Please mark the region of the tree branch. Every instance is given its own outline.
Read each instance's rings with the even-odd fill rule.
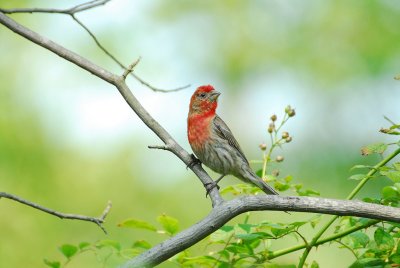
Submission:
[[[114,74],[105,69],[98,66],[86,59],[39,34],[19,24],[7,16],[0,12],[0,23],[16,33],[65,59],[109,83],[115,86],[128,104],[139,117],[164,143],[170,147],[172,152],[184,162],[197,176],[205,186],[213,181],[200,165],[189,165],[193,162],[192,158],[170,135],[144,108],[132,93],[122,77]],[[216,206],[224,201],[216,188],[211,190],[209,195],[212,201],[213,206]]]
[[[129,261],[123,266],[124,268],[143,267],[152,267],[162,262],[193,245],[223,226],[227,222],[238,215],[250,211],[260,211],[264,210],[279,211],[286,211],[307,212],[329,214],[343,216],[355,216],[396,222],[400,222],[400,209],[396,208],[358,201],[352,201],[310,197],[300,197],[265,195],[259,195],[255,196],[246,196],[227,201],[213,209],[204,219],[173,237],[157,245],[133,259]]]
[[[68,219],[86,221],[92,222],[96,224],[102,229],[105,234],[107,234],[106,230],[105,229],[102,224],[104,223],[105,219],[108,214],[110,210],[112,205],[111,201],[109,201],[106,207],[100,217],[92,217],[81,215],[75,214],[63,213],[44,207],[40,205],[24,199],[15,195],[10,194],[5,192],[0,192],[0,198],[5,198],[16,201],[25,205],[32,207],[36,209],[63,219]]]

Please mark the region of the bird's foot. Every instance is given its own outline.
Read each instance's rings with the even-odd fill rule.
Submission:
[[[193,168],[195,165],[200,164],[201,164],[201,161],[197,158],[196,158],[194,154],[191,154],[191,159],[192,159],[190,163],[186,166],[186,169],[191,168]]]
[[[209,183],[204,184],[205,187],[207,191],[206,192],[206,199],[207,197],[213,188],[214,190],[215,186],[219,191],[220,188],[218,184],[218,182],[214,181]]]

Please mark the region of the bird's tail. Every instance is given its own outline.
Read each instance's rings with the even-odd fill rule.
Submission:
[[[267,194],[272,195],[279,195],[277,191],[270,186],[268,185],[251,170],[248,170],[250,171],[246,172],[246,179],[251,183],[257,186],[261,189]]]

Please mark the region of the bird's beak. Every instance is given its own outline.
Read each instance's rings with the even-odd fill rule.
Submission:
[[[216,101],[221,93],[215,90],[213,90],[210,94],[210,100],[212,101]]]

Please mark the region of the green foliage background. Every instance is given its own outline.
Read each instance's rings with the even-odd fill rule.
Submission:
[[[321,192],[321,196],[344,198],[356,183],[345,179],[351,175],[348,169],[355,164],[376,162],[377,158],[360,159],[359,148],[365,144],[385,140],[377,131],[384,123],[382,113],[399,122],[399,82],[392,79],[400,70],[400,29],[400,5],[394,1],[252,1],[140,1],[130,2],[116,0],[105,6],[79,15],[107,47],[127,64],[140,55],[144,58],[136,71],[151,83],[168,88],[192,82],[191,90],[165,95],[154,93],[134,81],[130,82],[137,96],[157,119],[189,150],[185,135],[187,105],[190,94],[197,85],[211,83],[223,91],[220,114],[233,129],[250,159],[260,159],[258,144],[266,141],[266,128],[270,114],[279,112],[290,102],[298,114],[289,130],[294,139],[293,144],[282,152],[285,157],[282,172],[295,175],[304,184]],[[115,116],[101,117],[116,106],[91,106],[85,102],[102,96],[125,106],[116,90],[59,58],[0,27],[0,190],[15,194],[60,211],[91,215],[99,215],[109,199],[113,201],[113,207],[105,225],[110,235],[106,236],[95,226],[85,222],[63,221],[8,200],[0,200],[0,267],[44,267],[43,258],[59,258],[58,246],[65,243],[93,242],[102,239],[118,240],[126,246],[141,238],[155,243],[163,239],[145,232],[120,228],[116,225],[131,216],[155,223],[157,215],[165,213],[179,219],[182,229],[200,220],[208,212],[210,205],[199,182],[173,155],[159,151],[148,151],[147,145],[160,143],[127,108],[122,112],[128,115],[121,127],[107,129],[107,136],[100,129],[88,128],[82,136],[82,125],[76,124],[84,115],[83,107],[87,107],[103,121],[119,120]],[[91,39],[68,18],[60,15],[25,15],[12,15],[16,20],[113,71],[122,72],[97,49]],[[349,266],[353,259],[350,253],[331,247],[320,247],[309,259],[316,260],[325,267]],[[20,1],[16,2],[0,0],[0,7],[69,7],[79,1]],[[288,221],[303,219],[307,214],[256,213],[253,220]],[[358,198],[380,196],[378,191],[388,181],[372,180]],[[90,267],[96,262],[91,254],[83,255],[69,263],[69,267]],[[299,256],[295,253],[279,259],[281,264],[296,262]],[[236,179],[227,179],[223,185],[236,183]],[[247,133],[241,128],[244,124],[252,130]],[[202,252],[202,246],[197,246],[192,250]]]

